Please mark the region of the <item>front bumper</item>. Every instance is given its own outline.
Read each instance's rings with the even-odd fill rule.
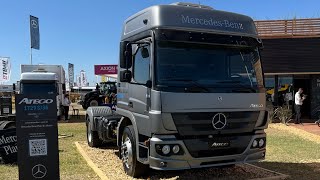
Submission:
[[[259,161],[264,159],[266,150],[265,145],[263,148],[259,148],[251,149],[251,146],[254,139],[259,138],[265,138],[266,136],[264,132],[263,134],[253,135],[248,146],[242,153],[238,154],[221,156],[207,157],[196,158],[192,157],[184,143],[183,140],[177,140],[171,136],[171,138],[166,138],[163,136],[155,136],[151,138],[150,143],[150,147],[155,147],[156,144],[179,144],[183,151],[184,151],[183,155],[162,156],[157,153],[154,148],[150,148],[150,153],[149,162],[150,168],[160,170],[177,170],[186,169],[207,167],[227,165]]]

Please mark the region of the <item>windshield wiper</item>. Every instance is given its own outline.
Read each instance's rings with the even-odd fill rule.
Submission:
[[[250,80],[251,86],[253,85],[252,80],[249,74],[247,66],[245,63],[245,61],[242,53],[240,50],[240,54],[245,67],[248,78]]]
[[[203,86],[196,81],[195,80],[187,79],[171,78],[167,79],[163,79],[166,81],[179,81],[186,82],[190,82],[195,86],[190,88],[192,88],[197,87],[195,88],[199,88],[206,92],[210,92],[209,89]],[[193,91],[195,90],[191,89],[185,88],[186,91]]]

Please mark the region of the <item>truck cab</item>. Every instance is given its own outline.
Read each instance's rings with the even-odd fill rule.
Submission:
[[[116,139],[125,172],[129,175],[136,177],[143,173],[145,167],[160,170],[174,170],[229,165],[261,160],[265,158],[266,142],[267,115],[263,71],[259,52],[262,44],[258,36],[254,22],[250,17],[234,13],[216,10],[208,6],[186,3],[174,3],[176,4],[152,6],[133,15],[125,21],[121,36],[119,66],[117,85],[117,103],[116,114],[121,117],[116,121],[112,116],[107,117],[100,109],[88,109],[87,127],[91,130],[88,137],[103,137],[103,133],[113,127],[117,127]],[[105,117],[96,118],[95,115]],[[100,129],[107,126],[105,130]]]
[[[21,73],[21,76],[19,84],[19,88],[20,94],[42,94],[40,93],[56,94],[57,96],[57,118],[59,119],[62,114],[61,103],[62,105],[62,99],[59,98],[59,93],[56,73],[42,72],[28,72],[24,73]]]

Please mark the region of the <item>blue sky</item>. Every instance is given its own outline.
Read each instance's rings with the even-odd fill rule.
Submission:
[[[75,73],[79,74],[80,70],[86,70],[91,86],[95,81],[94,70],[94,64],[117,64],[118,57],[119,41],[123,23],[126,18],[138,11],[149,6],[159,4],[170,4],[178,0],[53,0],[0,0],[0,56],[11,58],[12,68],[11,79],[11,83],[17,81],[20,77],[20,64],[30,64],[30,47],[29,14],[39,18],[40,30],[40,50],[33,50],[33,64],[61,64],[66,68],[68,62],[75,64]],[[248,0],[188,0],[188,2],[200,3],[214,7],[215,9],[235,12],[251,16],[254,20],[275,19],[308,18],[316,18],[320,17],[320,0],[270,0],[266,1]]]

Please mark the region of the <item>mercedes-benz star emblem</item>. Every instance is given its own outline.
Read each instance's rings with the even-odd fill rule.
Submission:
[[[215,114],[212,120],[212,124],[214,128],[220,130],[218,129],[223,129],[227,124],[227,120],[226,116],[222,113],[219,113]]]
[[[45,166],[41,164],[39,164],[35,165],[32,169],[32,174],[34,178],[39,179],[40,179],[46,176],[47,172],[47,170]]]
[[[218,101],[222,101],[222,96],[219,96],[218,99]]]
[[[31,25],[33,28],[37,28],[38,26],[37,21],[35,20],[31,20]]]

